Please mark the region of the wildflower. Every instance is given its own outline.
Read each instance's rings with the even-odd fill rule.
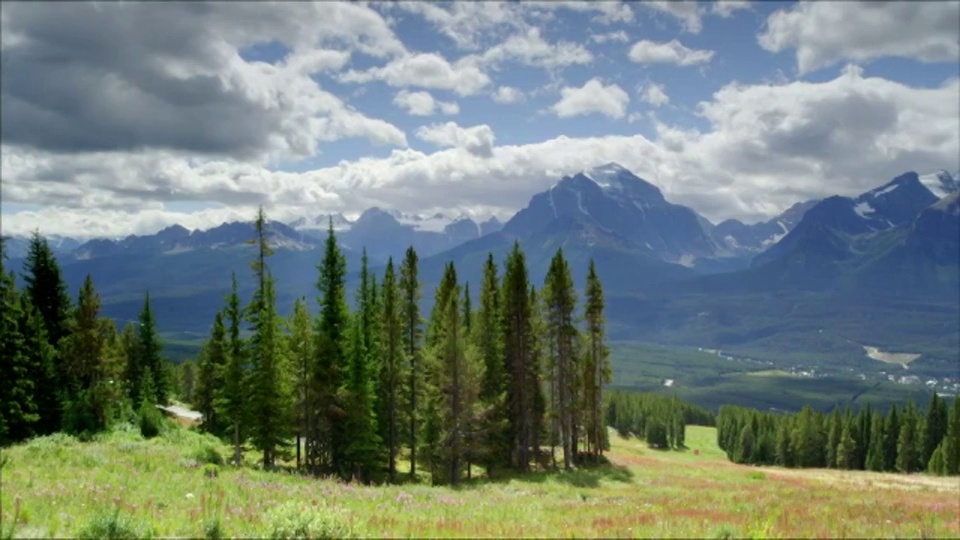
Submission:
[[[186,496],[187,499],[190,499],[194,498],[194,494],[192,493],[187,493]]]

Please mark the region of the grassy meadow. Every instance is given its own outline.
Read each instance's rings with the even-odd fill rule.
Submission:
[[[610,465],[566,473],[540,473],[500,480],[475,479],[457,488],[412,484],[371,487],[300,476],[292,473],[259,471],[252,464],[257,455],[247,454],[248,465],[237,469],[225,465],[214,478],[208,464],[212,448],[225,457],[230,450],[215,439],[181,428],[171,428],[157,438],[143,440],[135,428],[119,429],[86,443],[60,435],[38,439],[4,450],[2,476],[3,537],[66,537],[103,536],[106,529],[90,527],[114,520],[137,536],[178,537],[265,537],[279,531],[293,534],[292,520],[340,524],[335,536],[395,537],[960,537],[960,479],[842,471],[760,468],[731,464],[716,446],[714,429],[692,426],[687,431],[688,450],[667,452],[648,449],[642,440],[620,438],[611,431]]]

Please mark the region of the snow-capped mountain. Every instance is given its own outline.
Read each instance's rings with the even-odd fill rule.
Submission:
[[[659,189],[618,164],[611,163],[562,178],[548,190],[534,196],[528,205],[504,225],[504,232],[517,237],[525,238],[550,228],[554,229],[563,224],[580,228],[594,242],[600,239],[647,252],[667,262],[693,266],[698,259],[719,256],[722,251],[704,230],[699,216],[689,208],[668,202]]]
[[[851,256],[850,239],[859,236],[883,232],[912,223],[920,213],[939,200],[922,182],[916,172],[908,172],[879,187],[866,192],[855,198],[836,196],[826,198],[809,209],[795,228],[774,246],[754,258],[753,265],[757,266],[800,252],[836,259]]]
[[[19,259],[27,257],[29,248],[30,236],[12,236],[4,237],[4,249],[5,255],[11,259]],[[44,235],[48,245],[53,253],[58,256],[61,256],[69,253],[81,245],[81,241],[73,238],[57,235]]]
[[[747,225],[737,219],[728,219],[715,226],[710,226],[708,221],[705,227],[717,243],[736,253],[753,254],[762,252],[778,242],[794,228],[806,212],[820,201],[816,199],[795,204],[787,210],[774,218],[767,221]]]

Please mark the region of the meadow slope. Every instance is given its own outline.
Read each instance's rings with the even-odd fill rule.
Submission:
[[[743,466],[730,463],[716,445],[714,428],[687,427],[687,452],[663,452],[646,448],[642,441],[611,436],[610,466],[567,473],[535,473],[526,477],[492,481],[477,479],[455,488],[408,484],[383,487],[370,487],[258,470],[251,466],[236,470],[224,466],[216,478],[209,478],[195,460],[212,444],[225,456],[229,451],[212,438],[177,428],[146,441],[133,428],[115,431],[87,444],[65,436],[47,437],[3,450],[2,482],[3,531],[9,535],[12,519],[17,516],[13,537],[75,537],[100,513],[118,510],[147,533],[162,537],[203,537],[206,525],[217,515],[223,535],[255,538],[272,533],[267,511],[289,500],[335,507],[361,536],[377,537],[960,537],[960,479],[824,470],[792,470]]]

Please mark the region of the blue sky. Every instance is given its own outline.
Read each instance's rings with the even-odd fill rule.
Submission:
[[[439,211],[506,218],[561,175],[615,160],[661,188],[670,200],[688,205],[714,221],[733,216],[749,221],[767,218],[802,198],[857,193],[904,172],[960,168],[959,8],[957,3],[735,2],[368,3],[209,4],[206,9],[170,4],[3,4],[3,199],[0,208],[6,230],[19,233],[39,226],[54,234],[110,235],[151,232],[175,222],[195,229],[246,217],[258,203],[281,220],[330,212],[358,213],[373,204],[423,214]]]

